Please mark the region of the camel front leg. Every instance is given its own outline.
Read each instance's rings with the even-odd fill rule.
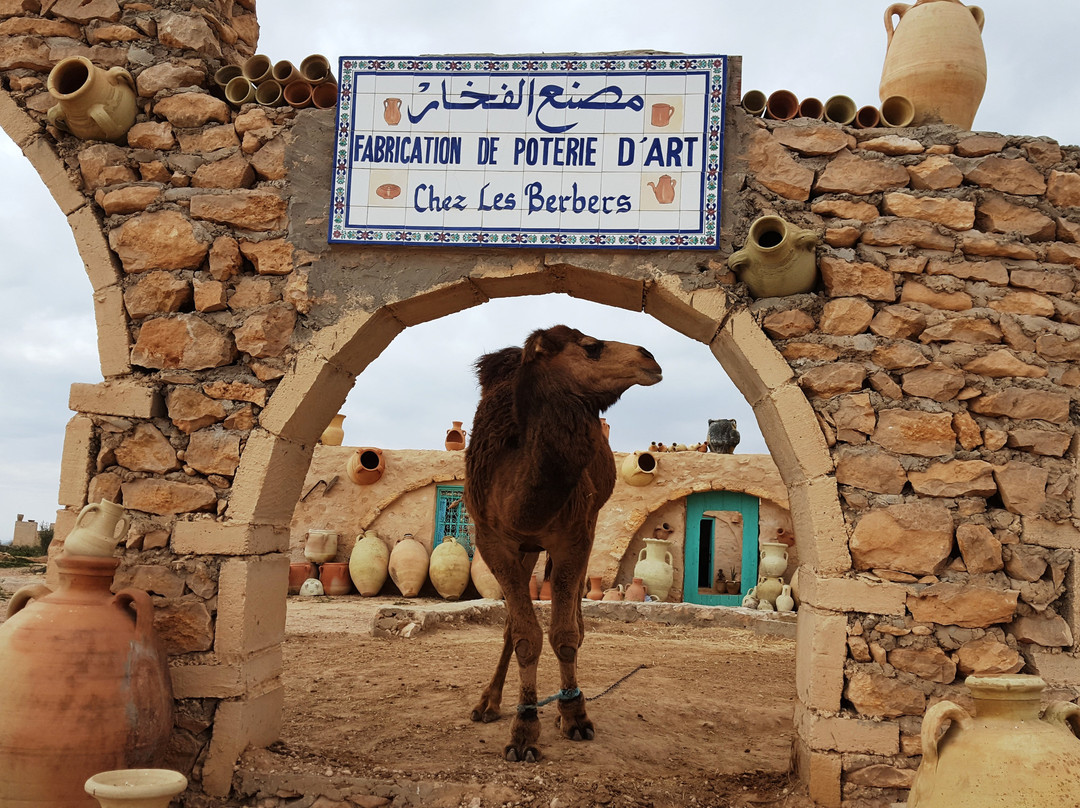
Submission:
[[[568,558],[553,558],[552,589],[552,616],[549,639],[560,665],[561,688],[557,703],[559,714],[558,725],[563,736],[576,740],[592,740],[595,736],[594,727],[586,712],[585,699],[577,684],[577,655],[584,637],[584,624],[581,612],[581,598],[587,565],[588,549],[582,554],[579,546],[572,548]]]

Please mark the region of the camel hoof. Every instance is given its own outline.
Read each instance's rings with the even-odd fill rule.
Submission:
[[[490,723],[499,719],[500,715],[498,711],[490,708],[482,711],[478,708],[472,711],[471,716],[471,720],[475,722]]]
[[[523,762],[534,763],[540,760],[541,756],[539,750],[534,747],[527,747],[523,750],[519,750],[512,745],[508,745],[505,749],[505,760],[509,762]]]

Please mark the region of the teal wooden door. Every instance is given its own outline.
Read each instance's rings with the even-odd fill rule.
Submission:
[[[757,581],[758,561],[758,498],[747,494],[719,491],[691,494],[687,501],[683,597],[684,601],[697,604],[738,606],[745,595]],[[717,570],[722,569],[727,579],[733,566],[740,575],[741,589],[739,594],[717,594],[714,588]]]

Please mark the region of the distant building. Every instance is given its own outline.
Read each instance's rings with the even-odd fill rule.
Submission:
[[[33,520],[24,520],[24,514],[18,514],[14,527],[12,546],[26,546],[30,547],[39,545],[38,527],[37,522]]]

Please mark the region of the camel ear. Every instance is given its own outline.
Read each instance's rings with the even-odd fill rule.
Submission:
[[[537,330],[530,335],[525,344],[522,359],[523,364],[531,362],[541,355],[558,353],[562,349],[562,344],[550,330]]]

